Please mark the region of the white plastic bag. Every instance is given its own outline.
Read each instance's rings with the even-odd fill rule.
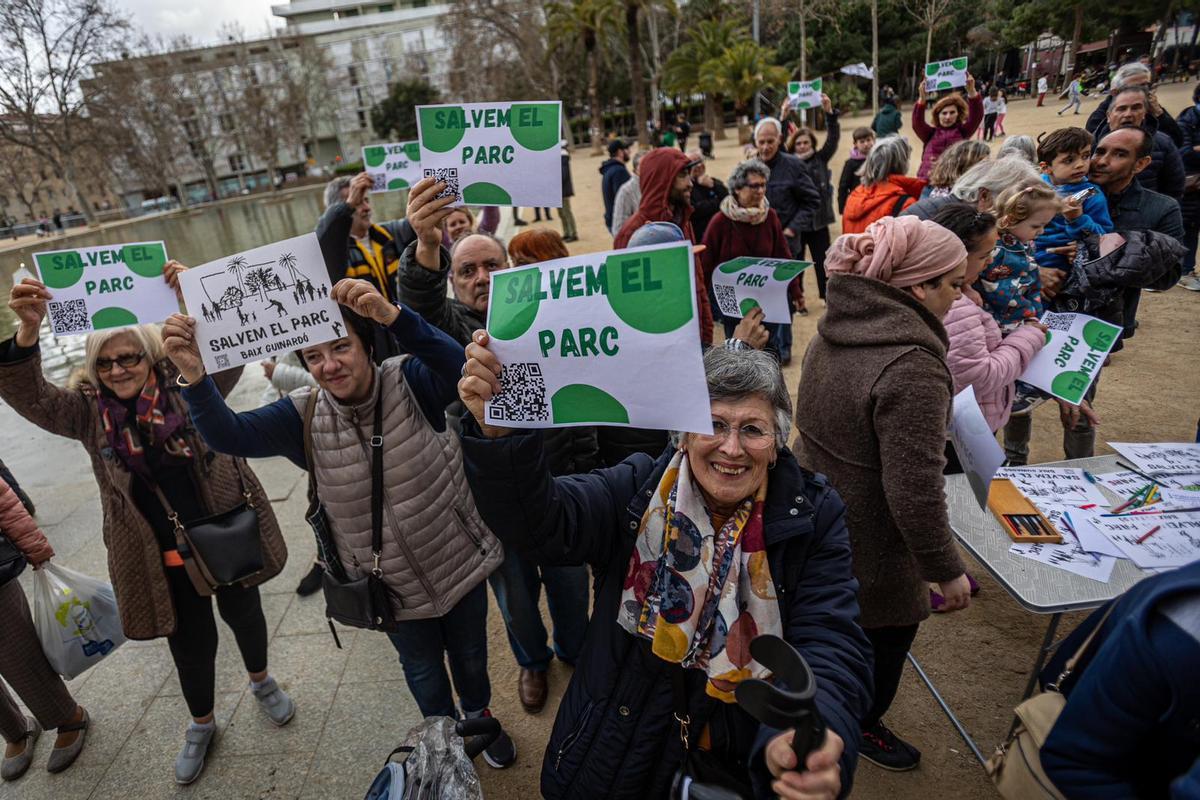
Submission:
[[[125,642],[113,590],[110,584],[49,562],[34,572],[34,622],[44,652],[51,666],[66,680],[76,677],[97,663]]]

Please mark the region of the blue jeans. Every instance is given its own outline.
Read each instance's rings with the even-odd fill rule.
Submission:
[[[397,631],[388,635],[399,656],[409,689],[424,717],[439,716],[458,717],[446,668],[447,659],[464,714],[478,714],[490,705],[490,683],[487,668],[487,593],[482,581],[442,617],[399,622]]]
[[[534,671],[546,671],[553,656],[569,664],[575,664],[583,644],[588,618],[589,575],[586,566],[539,566],[509,549],[503,564],[488,578],[505,622],[510,645],[519,666]],[[554,651],[547,646],[547,632],[541,617],[539,601],[542,584],[546,587],[547,603],[553,625]]]

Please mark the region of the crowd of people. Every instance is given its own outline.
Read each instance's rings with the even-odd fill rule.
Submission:
[[[516,431],[484,421],[483,404],[501,389],[501,370],[485,330],[493,272],[566,257],[575,222],[564,205],[565,236],[543,226],[498,239],[499,209],[472,214],[431,177],[412,186],[403,220],[374,222],[366,174],[330,182],[316,231],[347,333],[263,368],[275,388],[259,408],[235,414],[224,401],[242,370],[205,374],[192,316],[89,335],[83,381],[66,388],[43,378],[38,333],[52,293],[32,277],[15,285],[9,298],[20,327],[0,348],[0,397],[31,423],[82,443],[99,483],[110,578],[128,639],[167,638],[190,716],[173,770],[180,785],[199,779],[213,740],[217,630],[211,602],[234,633],[253,695],[272,724],[287,725],[297,706],[268,670],[268,637],[258,586],[280,573],[288,554],[270,503],[246,459],[281,455],[308,473],[317,555],[298,592],[366,580],[380,628],[395,648],[407,685],[423,716],[491,716],[486,586],[496,598],[518,670],[518,700],[528,714],[546,706],[553,658],[573,667],[541,762],[544,797],[665,797],[681,775],[753,797],[832,798],[849,793],[859,757],[891,770],[915,769],[922,754],[885,723],[921,621],[967,607],[977,589],[950,531],[943,475],[962,470],[946,436],[952,396],[972,386],[988,426],[1003,437],[1011,464],[1026,463],[1034,407],[1049,398],[1018,379],[1045,342],[1044,310],[1085,311],[1135,334],[1140,291],[1200,286],[1193,271],[1200,212],[1200,91],[1177,121],[1162,108],[1137,63],[1119,71],[1111,96],[1087,124],[1011,139],[995,158],[985,141],[1003,133],[1001,95],[948,92],[931,104],[922,87],[910,124],[924,148],[916,161],[893,98],[872,126],[852,130],[853,149],[836,186],[843,233],[837,238],[832,158],[841,136],[836,108],[823,95],[824,139],[788,108],[755,124],[750,150],[725,181],[709,174],[702,152],[686,149],[687,121],[676,121],[673,141],[641,153],[616,138],[602,167],[603,221],[616,249],[672,240],[697,245],[694,288],[713,433],[703,434],[595,426]],[[83,747],[90,719],[41,655],[22,591],[13,581],[0,587],[5,633],[0,673],[31,710],[27,718],[0,687],[4,780],[28,770],[40,730],[58,731],[48,769],[67,769]],[[735,257],[807,258],[825,306],[793,400],[780,369],[792,359],[791,324],[764,324],[761,310],[723,319],[710,292],[713,270]],[[793,732],[764,726],[733,701],[739,683],[768,674],[747,647],[756,634],[775,634],[795,647],[811,666],[826,732],[802,765],[791,748]],[[264,569],[229,586],[198,583],[180,530],[244,501],[256,509]],[[1085,782],[1160,791],[1192,763],[1152,775],[1121,751],[1072,749],[1063,736],[1049,740],[1046,766],[1064,794]],[[1195,657],[1200,584],[1171,576],[1170,627],[1145,647]],[[15,494],[0,481],[0,528],[37,568],[55,553]],[[1079,406],[1059,402],[1067,457],[1094,455],[1096,383]],[[482,754],[492,768],[507,768],[519,758],[512,738],[502,733]],[[1120,685],[1135,668],[1101,647],[1096,665]],[[1128,616],[1156,614],[1150,590],[1119,605]],[[803,272],[786,288],[793,313],[807,313]],[[1156,709],[1195,688],[1164,681]],[[1068,724],[1086,731],[1088,718],[1068,700]],[[175,289],[186,266],[170,261],[163,277]],[[552,625],[549,634],[538,605],[544,589]],[[1078,691],[1097,697],[1085,674]]]

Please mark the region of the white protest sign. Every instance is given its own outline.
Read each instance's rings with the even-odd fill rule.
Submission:
[[[964,57],[943,60],[927,63],[925,68],[926,82],[926,90],[932,92],[966,86],[968,66],[968,59]]]
[[[188,311],[197,321],[195,334],[206,371],[213,373],[286,352],[341,338],[347,331],[339,306],[330,298],[330,282],[316,234],[311,233],[259,247],[187,270],[181,276],[181,285]]]
[[[811,81],[794,81],[788,83],[788,102],[791,107],[799,110],[822,107],[822,79],[818,78]]]
[[[763,308],[765,323],[791,323],[791,313],[787,290],[788,284],[801,272],[811,266],[811,262],[769,258],[740,257],[719,265],[714,271],[711,278],[718,305],[723,315],[738,318],[742,317],[756,306]]]
[[[487,326],[493,351],[502,364],[501,391],[485,407],[485,422],[503,427],[528,428],[600,424],[711,433],[710,405],[699,340],[691,243],[669,244],[581,255],[493,273]]]
[[[1089,481],[1083,469],[1033,466],[1000,468],[994,477],[1010,479],[1027,498],[1044,511],[1047,505],[1084,505],[1107,506],[1109,501],[1096,485]]]
[[[424,106],[416,106],[422,175],[448,182],[444,194],[456,194],[458,204],[494,206],[562,207],[562,192],[560,142],[561,101],[548,102],[506,102]]]
[[[48,314],[54,335],[84,334],[103,329],[161,322],[180,309],[176,295],[163,278],[163,268],[168,259],[163,241],[100,246],[36,253],[33,257],[40,278],[54,297],[48,304]]]
[[[1043,511],[1055,529],[1064,533],[1064,542],[1060,544],[1050,543],[1015,544],[1010,547],[1010,552],[1085,577],[1105,583],[1109,581],[1117,557],[1086,551],[1075,527],[1075,520],[1087,513],[1070,506],[1048,505]]]
[[[1046,312],[1041,320],[1048,328],[1046,345],[1033,359],[1020,379],[1069,403],[1079,405],[1098,374],[1109,352],[1121,336],[1120,327],[1084,314]]]
[[[1200,443],[1132,443],[1110,442],[1109,445],[1128,460],[1133,466],[1154,477],[1161,475],[1183,475],[1200,474]]]
[[[405,142],[366,146],[362,150],[364,170],[373,177],[372,193],[400,190],[409,188],[421,179],[420,150],[418,141]]]
[[[1092,523],[1104,533],[1112,543],[1140,568],[1180,567],[1200,559],[1200,515],[1163,513],[1157,514],[1092,517]]]
[[[1005,453],[997,442],[978,405],[973,386],[968,386],[954,397],[952,415],[948,433],[973,492],[981,507],[986,509],[990,484],[996,472],[1005,462]]]

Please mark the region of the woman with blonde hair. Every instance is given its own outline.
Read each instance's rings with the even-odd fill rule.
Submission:
[[[929,184],[922,193],[922,199],[929,197],[949,196],[956,181],[972,167],[990,157],[990,146],[981,141],[963,140],[949,147],[930,171]]]
[[[100,491],[109,572],[126,637],[135,641],[166,637],[192,719],[175,764],[175,782],[188,785],[199,777],[215,731],[215,665],[218,635],[209,595],[214,595],[222,618],[234,632],[254,697],[273,725],[285,725],[294,715],[294,703],[267,672],[267,627],[257,587],[283,569],[287,550],[264,488],[244,461],[213,452],[188,424],[188,408],[181,397],[178,371],[164,356],[158,326],[144,325],[90,333],[84,349],[87,380],[72,390],[49,384],[42,372],[38,332],[52,294],[43,283],[29,277],[13,287],[8,304],[20,322],[15,336],[0,344],[0,397],[23,417],[51,433],[78,440],[89,455]],[[245,504],[254,507],[263,569],[237,582],[217,588],[194,582],[189,550],[179,547],[181,528]],[[172,260],[164,266],[164,278],[178,292],[178,275],[186,268]],[[222,391],[231,391],[241,369],[221,373]]]

